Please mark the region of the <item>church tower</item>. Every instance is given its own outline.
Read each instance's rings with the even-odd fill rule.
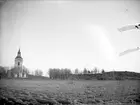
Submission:
[[[22,68],[23,58],[22,59],[21,55],[20,48],[15,59],[15,67]]]
[[[22,66],[23,62],[23,57],[22,59],[21,55],[20,48],[15,59],[15,66],[14,77],[17,78],[21,78],[26,77],[26,75],[23,71],[23,64]]]

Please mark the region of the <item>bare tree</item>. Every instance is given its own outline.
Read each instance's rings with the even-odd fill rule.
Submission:
[[[79,72],[79,70],[77,69],[75,69],[75,74],[78,74]]]
[[[61,69],[53,68],[55,69],[50,68],[49,70],[49,74],[48,72],[50,78],[53,79],[68,79],[71,74],[71,70],[66,68],[65,69]]]
[[[94,72],[96,75],[98,70],[96,66],[94,69]]]
[[[88,72],[89,71],[85,68],[84,67],[83,74],[87,74]]]
[[[43,74],[43,72],[41,70],[37,69],[35,71],[35,76],[42,76]]]

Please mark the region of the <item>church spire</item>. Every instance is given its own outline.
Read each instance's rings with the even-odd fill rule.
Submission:
[[[20,47],[19,50],[17,54],[18,57],[21,57]]]
[[[20,49],[19,47],[18,55],[19,54],[21,54]]]

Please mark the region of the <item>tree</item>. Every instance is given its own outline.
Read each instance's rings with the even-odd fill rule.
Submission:
[[[29,69],[24,66],[23,67],[23,73],[26,73],[24,74],[29,75],[30,73]]]
[[[91,70],[91,74],[94,74],[94,70]]]
[[[104,68],[103,70],[102,68],[102,74],[106,73],[105,72]]]
[[[79,72],[79,70],[77,69],[75,69],[75,74],[78,74]]]
[[[36,70],[35,71],[35,76],[42,76],[43,74],[44,73],[40,70],[38,69]]]
[[[54,69],[50,68],[48,73],[50,78],[53,79],[68,79],[69,78],[71,74],[71,70],[66,68],[65,69],[61,69],[55,68]]]
[[[98,70],[96,66],[94,69],[94,72],[96,75]]]
[[[83,74],[87,74],[88,72],[89,71],[85,68],[84,67]]]
[[[53,69],[50,68],[48,72],[50,79],[53,79]]]
[[[6,73],[6,71],[4,67],[0,66],[0,78],[3,78],[7,76]]]
[[[87,70],[88,74],[92,73],[88,70],[88,72]]]

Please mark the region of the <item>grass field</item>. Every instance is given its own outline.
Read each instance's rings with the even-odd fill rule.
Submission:
[[[140,81],[132,81],[128,80],[122,81],[100,81],[94,80],[96,81],[86,80],[79,81],[69,80],[40,80],[12,79],[3,79],[1,80],[0,81],[0,99],[1,103],[6,104],[17,104],[28,105],[26,104],[33,105],[61,105],[135,105],[139,105],[140,103]]]

